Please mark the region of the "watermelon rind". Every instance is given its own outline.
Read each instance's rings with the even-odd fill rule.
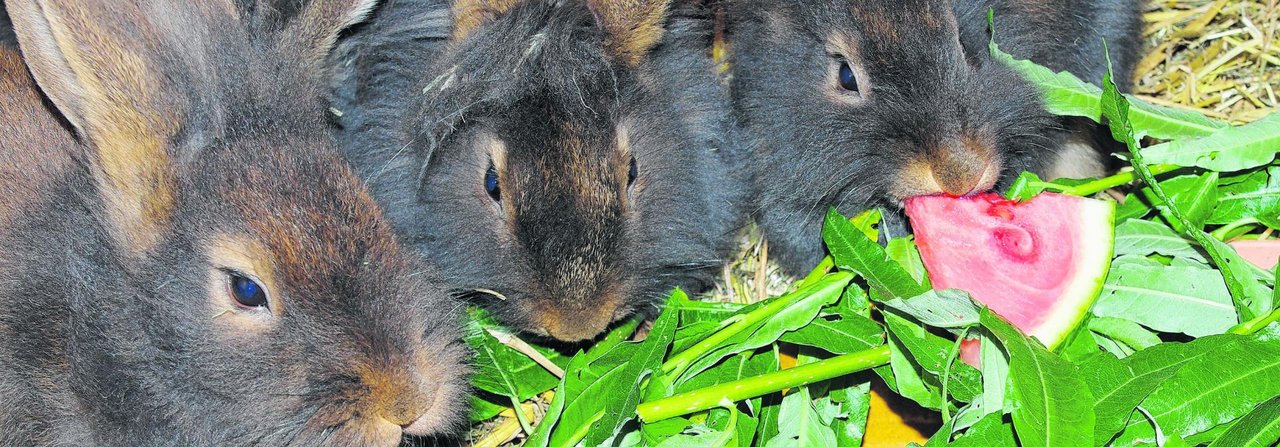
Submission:
[[[1049,313],[1053,316],[1028,333],[1041,341],[1049,349],[1055,349],[1075,331],[1101,293],[1110,267],[1114,249],[1114,229],[1115,207],[1113,202],[1085,198],[1080,206],[1076,224],[1081,231],[1076,251],[1078,255],[1077,272]]]

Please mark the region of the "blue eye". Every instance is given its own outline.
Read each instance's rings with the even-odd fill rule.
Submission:
[[[848,91],[859,92],[856,76],[847,62],[842,61],[839,68],[839,81],[841,88],[842,88]]]
[[[232,296],[239,305],[246,307],[266,307],[268,304],[266,295],[264,290],[258,283],[251,279],[235,273],[229,273],[231,282],[230,287]]]
[[[494,166],[491,161],[486,172],[484,182],[485,188],[490,197],[495,201],[500,201],[500,191],[501,193],[498,177],[498,175]]]

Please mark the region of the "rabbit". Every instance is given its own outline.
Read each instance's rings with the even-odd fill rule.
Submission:
[[[569,344],[592,339],[623,318],[655,316],[673,286],[693,293],[709,287],[728,255],[745,215],[744,155],[731,144],[727,89],[711,61],[711,12],[698,2],[574,0],[461,0],[453,2],[392,0],[383,6],[365,27],[354,31],[337,58],[335,102],[347,155],[389,215],[401,237],[443,271],[453,289],[489,310],[499,320],[530,335]]]
[[[935,194],[968,195],[1007,185],[1026,169],[1050,178],[1098,176],[1106,172],[1105,144],[1096,128],[1048,114],[1031,84],[989,54],[988,10],[994,10],[997,41],[1005,52],[1100,83],[1107,66],[1101,40],[1108,41],[1119,87],[1127,90],[1140,43],[1141,5],[1135,1],[1103,0],[955,0],[782,1],[770,0],[732,0],[727,7],[727,45],[732,74],[731,94],[735,118],[754,167],[755,216],[776,260],[788,273],[803,274],[824,256],[820,230],[828,207],[849,215],[875,206],[887,209],[885,230],[903,231],[902,201],[912,196]]]
[[[315,0],[286,11],[218,0],[81,2],[73,0],[6,0],[23,56],[0,47],[0,205],[0,403],[0,446],[398,445],[406,434],[448,436],[465,426],[469,353],[462,342],[459,306],[415,254],[397,242],[391,226],[341,155],[326,118],[326,56],[341,29],[362,18],[371,5],[368,0]]]

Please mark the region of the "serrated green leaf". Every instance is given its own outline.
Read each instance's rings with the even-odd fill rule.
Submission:
[[[962,435],[945,445],[953,447],[1015,447],[1019,445],[1015,438],[1013,425],[1004,419],[1004,415],[998,411],[989,414],[981,419]]]
[[[901,266],[918,282],[927,288],[931,286],[928,276],[918,249],[912,237],[908,236],[889,240],[885,248],[886,252],[892,260],[896,262]]]
[[[834,354],[846,354],[863,350],[883,344],[885,338],[883,327],[868,318],[844,308],[833,307],[836,313],[817,317],[810,323],[794,331],[785,333],[780,337],[781,341],[798,345],[818,348]]]
[[[1048,351],[1037,341],[1023,334],[987,308],[981,314],[982,325],[997,338],[1008,354],[1009,362],[1009,390],[1005,400],[1013,404],[1012,413],[1013,424],[1020,444],[1025,447],[1082,446],[1093,442],[1095,424],[1094,397],[1072,365]]]
[[[905,299],[895,298],[884,301],[885,306],[900,312],[926,325],[934,327],[953,329],[973,326],[978,324],[981,307],[971,299],[968,293],[957,289],[947,289],[945,290],[932,290],[917,296]]]
[[[1156,345],[1162,342],[1157,335],[1130,320],[1107,317],[1095,317],[1090,319],[1088,327],[1092,332],[1099,334],[1126,345],[1133,351],[1145,349]]]
[[[598,367],[594,364],[586,371],[566,371],[566,378],[578,373],[586,385],[581,394],[582,399],[567,402],[565,414],[571,416],[577,414],[585,415],[592,411],[603,411],[603,415],[596,422],[587,424],[591,428],[583,442],[589,446],[599,445],[618,432],[626,422],[635,418],[635,410],[640,400],[643,380],[660,370],[660,364],[673,340],[678,312],[672,310],[663,313],[656,319],[645,339],[638,343],[624,343],[602,356],[598,362],[605,364]],[[562,422],[562,432],[566,432],[564,425],[573,425],[573,418]],[[622,360],[621,366],[615,367],[611,364],[616,357]],[[609,399],[599,399],[598,396],[609,396]],[[566,392],[571,392],[573,388],[566,387]],[[552,440],[559,439],[553,435]]]
[[[1177,206],[1166,206],[1163,213],[1171,220],[1176,220],[1186,235],[1198,243],[1221,270],[1240,320],[1251,320],[1259,311],[1259,301],[1270,298],[1261,296],[1250,266],[1222,242],[1215,239],[1192,223]],[[1151,173],[1140,147],[1134,124],[1129,118],[1130,102],[1118,90],[1111,78],[1112,74],[1109,68],[1103,83],[1102,111],[1110,123],[1110,129],[1113,137],[1127,146],[1134,170],[1142,180],[1146,182],[1156,196],[1167,204],[1172,202]]]
[[[923,378],[932,390],[940,391],[941,377],[946,370],[949,354],[954,342],[933,334],[923,327],[907,319],[892,312],[885,312],[884,318],[893,340],[899,344],[898,348],[905,351],[900,353],[908,356],[911,363],[927,374]],[[974,368],[961,362],[957,362],[951,365],[947,391],[957,400],[967,402],[972,400],[981,393],[981,374]],[[886,378],[886,382],[897,390],[902,384],[895,385],[896,376]],[[929,403],[937,402],[931,408],[939,408],[937,400],[927,399]],[[877,372],[884,376],[884,370],[878,368]]]
[[[761,312],[777,308],[772,314],[751,314],[759,316],[758,321],[718,343],[704,354],[692,360],[676,382],[680,383],[710,367],[729,355],[762,347],[775,342],[784,334],[810,324],[817,316],[823,307],[833,303],[840,297],[841,292],[852,279],[851,275],[841,272],[828,275],[811,286],[784,296],[770,300],[763,306]]]
[[[830,209],[823,230],[823,238],[831,253],[837,267],[843,270],[855,272],[864,277],[873,288],[890,298],[895,297],[904,298],[917,296],[930,290],[918,282],[903,268],[891,259],[882,247],[865,237],[859,230],[837,211]]]
[[[1197,248],[1193,240],[1188,239],[1162,223],[1144,220],[1130,219],[1117,226],[1115,236],[1115,253],[1117,257],[1128,255],[1146,256],[1152,254],[1157,254],[1173,257],[1184,257],[1207,263],[1209,261]]]
[[[1124,264],[1112,268],[1103,286],[1102,292],[1092,308],[1095,316],[1119,318],[1135,322],[1159,331],[1182,333],[1196,337],[1222,333],[1237,323],[1236,311],[1219,272],[1214,270],[1167,266],[1150,267],[1132,264]]]
[[[1055,115],[1076,116],[1088,118],[1096,122],[1102,122],[1103,112],[1102,100],[1103,90],[1096,85],[1081,80],[1070,73],[1053,71],[1030,61],[1016,59],[1000,50],[996,43],[994,30],[989,50],[995,59],[1011,67],[1039,89],[1043,96],[1046,109]],[[1125,113],[1138,130],[1138,138],[1144,135],[1165,139],[1208,135],[1227,127],[1226,123],[1210,119],[1199,113],[1157,106],[1134,100],[1134,106]]]
[[[1265,447],[1274,446],[1280,439],[1280,395],[1260,405],[1234,423],[1219,437],[1208,446],[1210,447]]]
[[[1270,164],[1280,150],[1280,132],[1275,132],[1280,126],[1280,113],[1273,113],[1257,121],[1241,126],[1223,128],[1200,138],[1184,138],[1153,146],[1142,150],[1144,156],[1149,163],[1172,164],[1183,166],[1195,166],[1215,171],[1229,172],[1242,170]]]
[[[1167,434],[1186,438],[1231,421],[1251,411],[1255,406],[1280,394],[1280,381],[1273,380],[1280,372],[1280,341],[1236,336],[1218,336],[1190,343],[1194,348],[1183,347],[1181,351],[1208,350],[1207,354],[1197,356],[1185,362],[1174,375],[1163,381],[1142,401],[1141,405]],[[1128,445],[1134,442],[1155,439],[1149,423],[1135,416],[1116,440],[1117,444]],[[1174,345],[1168,349],[1176,353],[1179,349]],[[1153,351],[1163,345],[1144,352]]]
[[[835,435],[831,430],[821,419],[814,407],[808,387],[800,387],[795,391],[788,394],[782,400],[778,421],[779,433],[765,443],[765,447],[822,446],[832,446],[836,445]]]
[[[1220,187],[1218,203],[1207,223],[1214,224],[1226,224],[1252,217],[1273,228],[1280,227],[1280,174],[1280,168],[1271,168],[1265,171],[1258,171],[1237,178],[1238,180]]]
[[[1095,408],[1096,424],[1094,445],[1103,445],[1121,431],[1129,421],[1134,409],[1152,391],[1188,363],[1205,356],[1211,356],[1216,349],[1239,342],[1244,337],[1232,336],[1213,336],[1187,343],[1167,343],[1138,352],[1122,360],[1105,353],[1092,356],[1079,365],[1078,369],[1096,398]]]

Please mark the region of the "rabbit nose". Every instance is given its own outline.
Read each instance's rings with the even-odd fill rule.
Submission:
[[[933,186],[936,186],[936,191],[955,196],[962,196],[987,191],[994,186],[998,173],[998,168],[992,162],[975,163],[976,160],[967,160],[956,163],[940,164],[934,164],[931,170]]]

